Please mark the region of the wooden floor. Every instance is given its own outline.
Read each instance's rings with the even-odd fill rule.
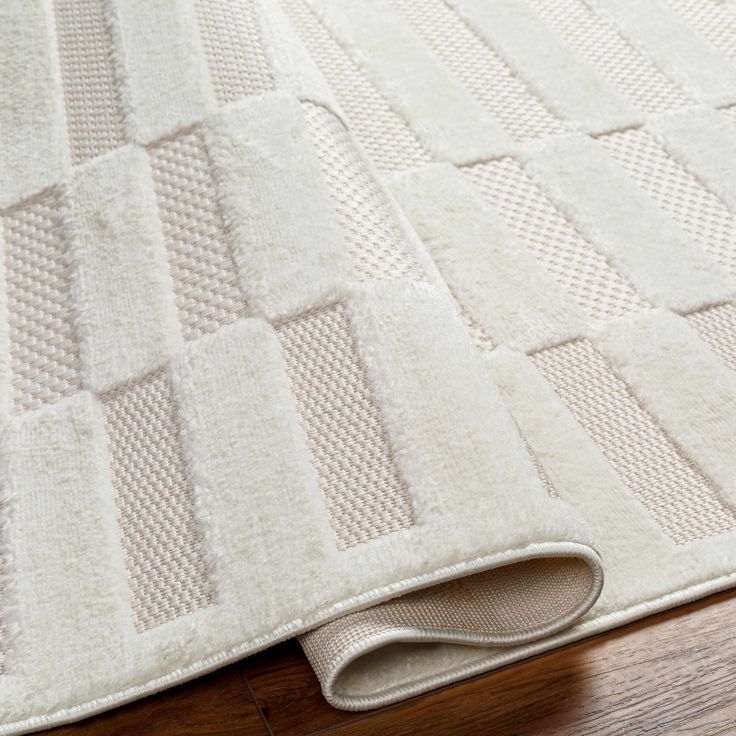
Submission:
[[[50,731],[55,736],[192,736],[196,735],[283,736],[364,736],[371,734],[398,736],[436,735],[545,736],[628,736],[670,734],[705,736],[736,734],[736,591],[731,591],[648,619],[410,701],[372,713],[351,714],[334,710],[323,701],[317,682],[297,644],[291,641],[193,682],[80,723]]]

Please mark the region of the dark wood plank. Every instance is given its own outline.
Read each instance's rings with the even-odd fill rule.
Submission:
[[[204,677],[75,724],[59,727],[47,732],[53,736],[207,736],[266,736],[268,732],[251,694],[250,690],[237,664]]]
[[[254,694],[274,734],[307,734],[360,718],[362,715],[337,710],[328,705],[321,693],[319,682],[296,640],[291,640],[243,661],[243,672],[250,684]]]
[[[438,736],[471,736],[476,734],[554,736],[635,736],[647,734],[688,734],[692,736],[711,736],[736,733],[736,636],[732,622],[736,619],[736,594],[730,592],[635,623],[623,628],[379,712],[364,719],[322,731],[333,736],[361,736],[384,733],[401,736],[429,733]],[[287,731],[274,731],[275,736],[286,736]]]

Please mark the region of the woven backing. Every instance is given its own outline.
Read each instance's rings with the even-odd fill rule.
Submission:
[[[210,604],[215,598],[203,557],[201,536],[194,514],[193,488],[182,454],[179,421],[170,383],[165,372],[161,371],[138,382],[124,386],[103,397],[104,410],[124,553],[130,582],[134,622],[140,632]]]
[[[736,275],[736,218],[715,194],[706,189],[698,180],[677,162],[646,131],[638,129],[615,133],[600,137],[599,141],[629,175],[696,243],[728,269],[730,273]]]
[[[679,544],[727,531],[736,527],[736,517],[722,503],[714,486],[685,456],[639,403],[624,382],[616,376],[602,355],[586,340],[578,340],[536,353],[532,359],[581,425],[595,441],[629,490],[641,501],[666,534]]]
[[[200,133],[195,129],[148,148],[154,185],[171,271],[178,313],[184,338],[190,340],[213,331],[245,314],[245,307],[216,195],[208,158]]]
[[[5,212],[3,219],[5,246],[5,263],[10,350],[14,402],[16,411],[34,409],[80,390],[79,352],[73,324],[68,263],[58,191],[52,189]]]
[[[431,629],[430,639],[439,640],[436,630],[491,635],[509,635],[542,626],[574,609],[587,594],[592,584],[592,571],[587,563],[576,558],[552,557],[525,561],[464,577],[405,595],[377,606],[345,616],[301,637],[300,641],[311,664],[320,677],[334,669],[336,659],[352,646],[367,643],[373,638],[395,632],[399,642],[401,630]]]
[[[64,92],[68,133],[73,163],[79,163],[102,154],[125,143],[123,116],[114,69],[112,53],[112,40],[109,23],[105,16],[103,0],[54,0],[57,38]]]
[[[350,127],[378,168],[387,170],[402,169],[428,162],[431,157],[411,131],[403,119],[395,113],[386,100],[371,83],[366,76],[302,0],[281,0],[281,4],[298,33],[348,117]]]
[[[253,0],[196,0],[195,7],[202,41],[206,55],[216,99],[223,104],[237,100],[248,95],[263,93],[273,88],[271,73],[263,52],[260,29]]]
[[[384,195],[368,171],[365,163],[355,149],[345,128],[336,116],[323,107],[310,103],[303,103],[303,111],[335,211],[358,277],[367,278],[400,278],[422,280],[423,274],[407,251],[405,237]]]
[[[398,8],[435,54],[481,103],[500,121],[502,125],[513,137],[522,140],[563,132],[566,128],[544,105],[509,68],[506,64],[458,15],[441,0],[392,0],[393,4]]]
[[[695,328],[703,339],[715,353],[721,357],[729,368],[736,371],[736,305],[728,303],[691,313],[686,317],[691,326]]]
[[[643,110],[653,112],[668,110],[687,105],[688,101],[684,94],[647,59],[622,37],[610,23],[594,14],[582,0],[526,0],[552,28],[585,59],[593,65],[636,105]]]
[[[343,549],[412,525],[414,518],[410,496],[395,464],[381,418],[357,351],[349,321],[342,305],[335,305],[309,313],[281,325],[278,330],[285,362],[314,465],[339,547]]]
[[[581,308],[594,318],[607,319],[645,308],[646,304],[622,276],[611,269],[604,256],[595,250],[537,187],[513,158],[505,158],[463,169],[474,184],[498,213],[519,240]]]

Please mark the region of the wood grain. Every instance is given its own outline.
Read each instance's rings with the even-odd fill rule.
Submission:
[[[53,736],[89,736],[223,734],[286,736],[367,736],[373,734],[459,736],[649,736],[659,734],[718,736],[736,733],[736,591],[731,591],[636,623],[377,712],[354,714],[334,710],[324,702],[316,679],[297,644],[288,642],[192,683],[73,726],[56,729]]]

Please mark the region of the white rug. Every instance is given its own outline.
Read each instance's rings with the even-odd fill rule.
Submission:
[[[349,710],[377,707],[734,585],[736,558],[736,5],[725,0],[76,0],[0,0],[0,734],[23,733],[86,717],[212,670],[297,634],[332,704]]]

